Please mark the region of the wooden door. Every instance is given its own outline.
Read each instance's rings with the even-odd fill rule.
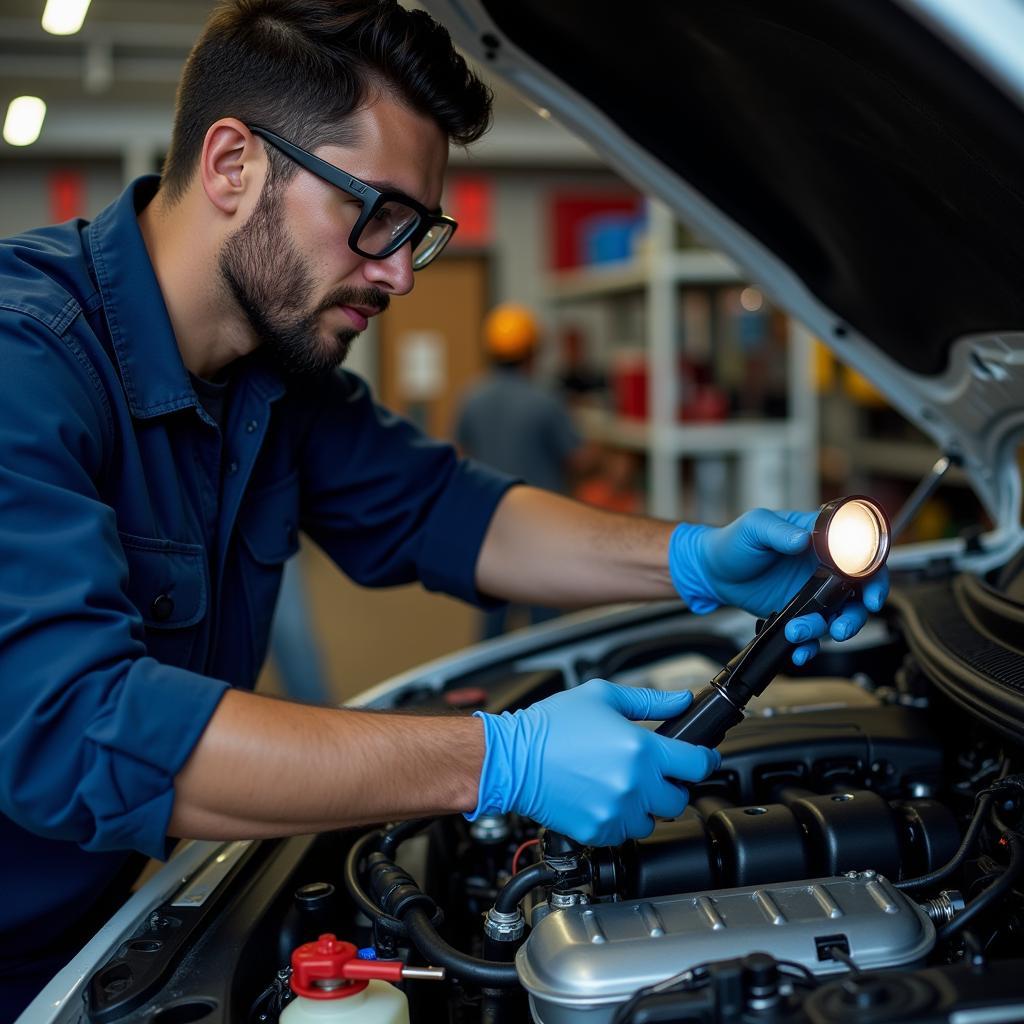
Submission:
[[[380,322],[380,399],[384,405],[411,419],[434,437],[450,438],[459,401],[466,387],[484,370],[484,359],[481,343],[481,324],[488,307],[488,268],[484,255],[458,255],[446,253],[428,268],[416,275],[415,287],[409,295],[395,298]]]

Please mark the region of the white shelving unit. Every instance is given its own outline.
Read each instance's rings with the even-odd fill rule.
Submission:
[[[787,369],[788,415],[787,419],[739,420],[724,423],[684,424],[675,419],[680,400],[676,339],[679,335],[679,290],[745,283],[746,278],[731,260],[716,251],[675,249],[676,222],[666,205],[652,201],[644,254],[627,263],[557,273],[550,276],[545,295],[554,308],[642,294],[645,313],[649,419],[645,421],[622,418],[594,409],[581,413],[581,426],[587,436],[604,443],[647,453],[648,461],[648,513],[667,519],[678,519],[682,512],[680,460],[695,457],[714,473],[725,457],[735,457],[738,465],[737,506],[729,515],[754,506],[812,508],[817,502],[818,477],[816,460],[817,416],[811,378],[811,335],[790,320]]]

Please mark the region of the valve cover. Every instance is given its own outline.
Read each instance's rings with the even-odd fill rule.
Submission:
[[[829,954],[829,945],[838,945],[864,970],[911,964],[924,958],[935,943],[934,927],[926,912],[875,871],[784,884],[736,888],[640,901],[583,905],[550,913],[541,920],[515,958],[519,977],[530,996],[531,1011],[539,1024],[610,1024],[617,1006],[639,990],[704,963],[765,951],[780,960],[796,961],[819,976],[846,971],[845,965]]]

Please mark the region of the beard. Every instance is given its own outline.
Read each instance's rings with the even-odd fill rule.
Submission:
[[[218,257],[220,275],[275,367],[287,377],[306,377],[321,374],[342,365],[358,332],[353,326],[325,333],[317,324],[322,313],[335,306],[371,306],[383,311],[389,303],[389,295],[377,288],[340,287],[312,307],[315,283],[309,264],[284,231],[279,190],[268,181],[248,221],[224,241]]]

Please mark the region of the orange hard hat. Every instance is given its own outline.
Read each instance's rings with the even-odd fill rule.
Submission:
[[[517,304],[505,303],[495,307],[485,318],[483,330],[485,346],[489,354],[496,359],[512,361],[523,359],[533,351],[539,339],[539,326],[536,318],[530,309]]]

